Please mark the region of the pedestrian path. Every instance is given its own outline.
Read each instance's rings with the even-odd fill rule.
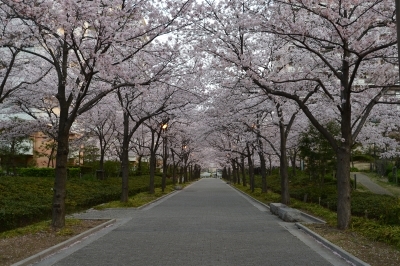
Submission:
[[[380,186],[374,182],[366,175],[362,173],[358,172],[353,172],[352,174],[351,172],[351,177],[354,181],[354,175],[356,175],[357,184],[358,183],[360,183],[369,190],[373,193],[378,194],[382,194],[389,195],[393,196],[393,194],[384,188]]]
[[[258,265],[294,265],[298,266],[307,265],[348,265],[348,263],[324,247],[290,223],[285,223],[270,213],[268,209],[252,201],[232,188],[220,179],[202,179],[188,187],[142,209],[112,209],[101,211],[94,210],[77,215],[80,218],[117,218],[116,224],[104,229],[71,247],[61,251],[37,264],[42,265],[151,265],[175,266],[186,265],[216,266],[221,265]]]

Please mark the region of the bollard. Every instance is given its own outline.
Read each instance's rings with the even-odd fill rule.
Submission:
[[[357,181],[356,174],[354,174],[354,188],[356,191],[357,187]]]

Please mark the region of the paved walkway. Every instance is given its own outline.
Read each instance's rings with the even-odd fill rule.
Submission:
[[[348,265],[345,261],[338,257],[315,241],[309,236],[290,223],[285,223],[270,213],[268,209],[244,196],[219,179],[203,179],[167,197],[140,210],[126,209],[113,209],[102,211],[90,211],[78,215],[82,218],[117,218],[117,223],[96,233],[80,242],[49,257],[36,265],[161,265],[165,266],[172,265],[199,265],[203,266],[234,265],[246,266],[253,265],[294,265],[298,266],[305,265]]]
[[[350,174],[351,177],[354,181],[354,175],[356,175],[357,184],[358,183],[360,183],[365,187],[372,192],[376,194],[384,194],[393,196],[393,194],[384,188],[380,186],[374,182],[367,176],[359,172],[354,172]]]

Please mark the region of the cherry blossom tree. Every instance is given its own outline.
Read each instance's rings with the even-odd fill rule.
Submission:
[[[28,33],[25,37],[33,40],[35,49],[21,49],[44,60],[52,66],[53,84],[40,84],[42,89],[52,90],[56,88],[54,93],[59,105],[59,125],[58,123],[56,174],[54,189],[52,227],[61,228],[65,223],[65,208],[66,166],[69,150],[68,146],[70,129],[77,117],[91,108],[107,94],[119,88],[132,86],[143,83],[137,75],[143,71],[128,63],[159,36],[166,33],[169,28],[179,27],[179,18],[187,9],[191,1],[169,1],[165,2],[135,1],[39,1],[3,1],[10,11],[7,16],[20,18],[24,23]]]
[[[110,98],[105,102],[103,98],[103,102],[101,102],[83,115],[87,118],[85,120],[81,115],[79,123],[85,123],[85,128],[88,128],[87,133],[89,136],[93,136],[96,138],[100,153],[99,163],[97,175],[97,178],[104,179],[104,163],[106,154],[115,138],[117,133],[117,127],[116,118],[117,114],[115,106]]]
[[[351,148],[373,108],[390,85],[396,82],[395,63],[397,64],[395,48],[396,40],[394,20],[394,1],[329,1],[293,0],[288,1],[220,1],[216,3],[207,2],[209,10],[206,14],[206,23],[199,25],[203,33],[202,39],[211,44],[207,46],[208,52],[221,59],[221,68],[235,70],[236,82],[240,81],[250,87],[255,85],[267,94],[288,98],[301,109],[312,123],[329,142],[337,154],[338,200],[338,228],[347,229],[350,222],[350,183],[349,172]],[[306,97],[315,105],[323,106],[324,110],[335,116],[340,123],[341,131],[339,136],[332,135],[320,120],[320,112],[315,113],[303,102]],[[233,72],[226,71],[228,76]]]

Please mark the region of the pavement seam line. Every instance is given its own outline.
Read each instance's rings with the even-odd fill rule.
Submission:
[[[334,244],[322,237],[318,234],[309,229],[305,226],[300,223],[295,223],[296,226],[312,237],[326,247],[334,252],[338,253],[339,255],[353,264],[353,265],[358,266],[369,266],[371,265],[363,261]]]

